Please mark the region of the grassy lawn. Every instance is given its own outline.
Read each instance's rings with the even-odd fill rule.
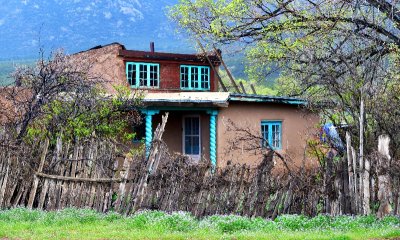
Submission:
[[[334,218],[322,215],[312,218],[294,215],[283,215],[272,221],[259,218],[248,218],[236,216],[212,216],[199,220],[186,213],[180,212],[169,214],[157,211],[144,211],[129,217],[124,217],[116,213],[102,214],[89,210],[67,209],[55,212],[32,211],[22,208],[18,208],[10,210],[0,211],[0,238],[17,239],[388,239],[400,236],[400,219],[396,217],[387,217],[378,221],[374,216],[356,217],[343,216]]]

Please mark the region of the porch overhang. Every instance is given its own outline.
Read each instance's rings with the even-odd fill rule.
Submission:
[[[277,96],[257,95],[253,94],[245,94],[231,93],[229,97],[229,101],[245,102],[249,102],[270,103],[275,103],[291,105],[307,105],[307,101],[303,99],[295,98],[291,97]]]
[[[229,93],[227,92],[181,92],[177,93],[147,93],[142,101],[143,107],[147,108],[152,107],[173,107],[180,108],[178,107],[187,108],[211,108],[228,107]]]

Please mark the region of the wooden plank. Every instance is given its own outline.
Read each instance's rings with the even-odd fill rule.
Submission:
[[[197,38],[196,40],[197,42],[204,55],[211,67],[214,73],[217,77],[220,85],[223,89],[224,92],[227,92],[227,89],[222,80],[218,72],[210,58],[207,53],[200,41]]]
[[[253,93],[254,94],[256,95],[257,93],[255,88],[253,84],[251,83],[250,82],[250,86]]]
[[[217,50],[215,46],[213,46],[214,51],[216,55],[222,64],[225,70],[226,71],[229,78],[237,93],[241,93],[231,73],[229,69],[223,60],[221,55],[218,49]],[[198,40],[197,40],[199,45],[202,49],[204,53],[205,51],[200,41]]]
[[[48,180],[49,184],[49,186],[47,202],[46,210],[56,210],[56,200],[57,198],[55,188],[56,190],[56,181],[52,180]]]
[[[38,208],[39,209],[43,209],[43,205],[44,205],[45,198],[47,194],[49,184],[49,180],[47,179],[45,179],[41,192],[39,199]]]
[[[158,170],[154,168],[154,164],[157,158],[157,154],[159,153],[161,139],[164,132],[165,128],[168,118],[169,113],[167,111],[163,117],[162,115],[162,121],[161,125],[158,126],[155,132],[153,140],[153,145],[150,151],[149,156],[147,162],[146,169],[143,175],[137,188],[136,194],[133,199],[132,202],[132,209],[134,213],[142,204],[143,198],[146,192],[147,188],[147,181],[150,174],[151,173]],[[156,165],[158,165],[157,162]]]
[[[119,186],[117,199],[115,205],[115,211],[119,212],[121,208],[122,204],[122,201],[124,201],[126,193],[126,185],[130,167],[131,160],[130,162],[127,157],[125,157],[122,166],[122,168],[119,173],[122,180]]]
[[[41,173],[36,172],[35,174],[40,177],[50,179],[60,180],[74,182],[85,182],[102,183],[121,182],[122,182],[123,179],[119,178],[88,178],[70,177],[56,175],[52,175]]]
[[[38,187],[39,179],[37,175],[35,173],[34,178],[34,179],[31,191],[29,197],[27,208],[32,209],[34,200],[36,195],[37,187]],[[46,138],[43,150],[40,161],[39,166],[37,172],[40,173],[42,172],[44,164],[48,149],[49,145],[49,140],[50,139]]]
[[[240,86],[242,90],[242,93],[247,94],[247,93],[243,84],[243,81],[239,81]]]
[[[4,206],[3,202],[4,196],[5,193],[8,180],[10,167],[11,163],[11,155],[8,159],[7,164],[5,176],[4,176],[0,191],[0,206]]]

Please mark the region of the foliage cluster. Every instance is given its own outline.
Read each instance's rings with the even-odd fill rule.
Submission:
[[[242,0],[227,1],[223,0],[181,0],[178,4],[171,8],[170,15],[182,28],[188,31],[190,35],[206,44],[216,45],[228,48],[237,45],[245,46],[248,61],[247,70],[250,74],[250,80],[264,81],[271,72],[279,71],[280,75],[277,81],[277,94],[296,96],[308,99],[310,103],[324,113],[324,120],[339,125],[351,126],[350,132],[354,140],[365,138],[365,153],[370,153],[376,147],[374,143],[380,134],[388,134],[392,140],[393,157],[399,156],[399,131],[395,129],[398,125],[399,113],[396,109],[400,106],[399,95],[399,57],[400,37],[399,33],[400,13],[400,4],[396,1],[374,0],[359,1],[337,0],[333,1],[269,0],[250,1]]]
[[[113,86],[115,94],[111,95],[104,90],[106,85],[111,85],[112,83],[98,75],[91,73],[93,62],[89,59],[83,59],[78,55],[67,56],[61,51],[57,51],[50,55],[49,59],[45,59],[43,53],[35,65],[19,66],[13,74],[13,83],[4,89],[2,98],[4,98],[5,106],[0,109],[0,113],[5,120],[1,123],[8,125],[9,135],[15,138],[17,145],[24,141],[31,142],[36,139],[61,137],[73,141],[90,136],[97,136],[111,138],[121,137],[125,134],[124,139],[133,139],[132,134],[126,134],[126,129],[140,121],[139,116],[135,109],[140,104],[141,96],[140,92],[132,92],[128,87],[120,86]]]

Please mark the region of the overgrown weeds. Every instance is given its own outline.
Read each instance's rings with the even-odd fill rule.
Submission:
[[[140,211],[133,215],[128,217],[112,212],[105,214],[88,209],[80,209],[70,208],[58,211],[49,212],[36,210],[29,210],[25,208],[15,208],[13,209],[0,211],[0,237],[37,239],[42,238],[69,238],[73,239],[84,238],[96,239],[103,238],[119,239],[128,238],[187,238],[184,236],[191,236],[202,239],[209,238],[229,238],[233,237],[242,238],[288,239],[292,238],[297,239],[301,238],[314,239],[333,239],[337,238],[350,239],[361,239],[365,237],[389,237],[400,236],[400,218],[395,216],[389,216],[379,220],[374,216],[346,216],[332,217],[325,215],[319,215],[313,218],[300,215],[281,215],[274,220],[264,219],[259,217],[253,218],[231,215],[215,215],[197,219],[187,212],[176,212],[168,213],[160,211]]]

